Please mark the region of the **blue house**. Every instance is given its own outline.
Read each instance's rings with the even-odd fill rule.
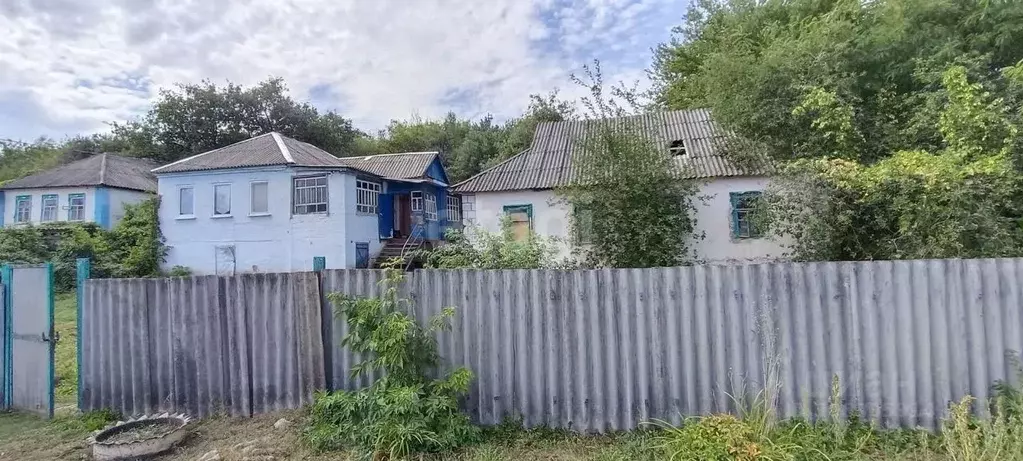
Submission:
[[[412,250],[440,243],[448,226],[461,226],[460,199],[449,194],[447,176],[437,152],[422,152],[339,158],[310,144],[275,133],[269,133],[153,169],[161,198],[160,225],[168,247],[166,267],[183,266],[198,274],[231,274],[239,272],[283,272],[311,270],[314,257],[325,257],[326,268],[369,268],[393,257],[408,257]]]

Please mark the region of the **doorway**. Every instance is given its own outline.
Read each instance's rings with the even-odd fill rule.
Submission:
[[[395,237],[408,237],[411,233],[411,202],[409,194],[395,195],[394,218],[394,231]]]

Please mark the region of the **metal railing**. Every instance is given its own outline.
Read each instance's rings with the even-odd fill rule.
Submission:
[[[422,223],[416,223],[412,229],[409,237],[405,242],[401,251],[401,259],[405,264],[404,270],[408,271],[410,268],[414,259],[414,253],[423,245],[425,229]]]

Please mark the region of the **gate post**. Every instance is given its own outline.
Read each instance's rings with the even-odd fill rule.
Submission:
[[[4,342],[4,364],[2,384],[4,384],[2,408],[7,409],[12,408],[13,378],[13,314],[12,303],[13,267],[8,264],[4,264],[0,269],[0,277],[4,286],[5,290],[3,302],[4,304],[3,334],[1,335]]]
[[[82,391],[83,375],[82,371],[83,363],[82,359],[83,343],[83,321],[84,287],[85,281],[91,277],[91,262],[89,258],[78,258],[76,261],[76,366],[77,370],[76,375],[77,379],[76,384],[77,404],[79,409],[83,409],[83,395]]]

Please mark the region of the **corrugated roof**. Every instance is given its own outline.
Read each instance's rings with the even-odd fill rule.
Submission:
[[[149,192],[155,192],[157,184],[156,178],[150,171],[159,164],[147,159],[120,156],[114,154],[102,153],[22,178],[10,181],[0,186],[2,190],[37,188],[103,186]]]
[[[408,153],[385,154],[363,157],[347,157],[339,159],[345,164],[355,168],[370,172],[389,179],[413,179],[426,177],[430,164],[439,157],[439,152],[412,152]]]
[[[572,177],[572,153],[577,143],[588,135],[592,126],[600,121],[590,120],[551,122],[539,124],[529,149],[453,187],[456,192],[478,192],[527,189],[549,189],[567,185]],[[726,133],[712,121],[710,111],[706,109],[667,111],[613,119],[611,123],[638,127],[640,132],[650,136],[655,143],[664,145],[666,152],[672,141],[683,140],[687,154],[675,157],[684,178],[693,179],[728,176],[764,175],[768,168],[741,168],[730,161],[722,154]]]
[[[156,174],[167,173],[280,165],[322,167],[345,167],[346,165],[333,155],[313,145],[274,132],[253,137],[246,140],[180,160],[153,170]]]

